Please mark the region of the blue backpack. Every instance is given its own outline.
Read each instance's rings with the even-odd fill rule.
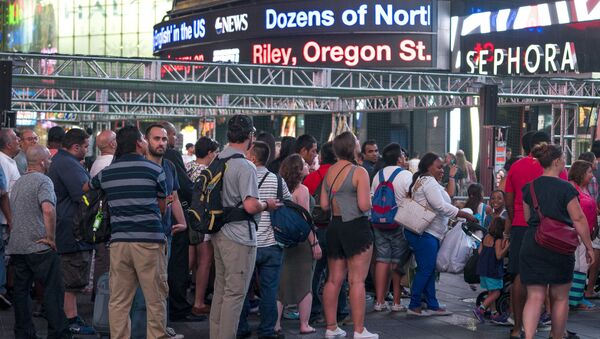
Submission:
[[[313,226],[312,218],[309,212],[301,206],[290,200],[283,200],[283,179],[278,175],[276,175],[278,180],[277,195],[278,199],[284,204],[270,213],[271,222],[274,232],[274,236],[277,243],[282,247],[286,248],[293,247],[307,240],[309,234],[312,230]],[[260,182],[259,187],[260,189],[266,178],[270,173],[267,173]]]
[[[379,183],[372,198],[371,222],[373,226],[378,229],[387,230],[398,228],[399,226],[394,220],[398,208],[395,197],[393,182],[398,174],[402,171],[402,168],[397,168],[386,181],[384,177],[383,169],[378,172]]]

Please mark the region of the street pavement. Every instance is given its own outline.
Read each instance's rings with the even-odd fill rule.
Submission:
[[[441,274],[437,287],[439,301],[455,314],[445,317],[433,317],[423,318],[407,316],[406,313],[372,312],[372,297],[367,305],[366,327],[372,332],[378,333],[380,338],[443,339],[441,338],[505,339],[509,338],[509,327],[503,327],[490,324],[478,324],[471,313],[475,298],[481,291],[472,291],[467,284],[463,282],[462,275]],[[576,332],[583,339],[600,339],[600,312],[571,312],[568,324],[568,329]],[[209,338],[208,321],[194,323],[174,323],[172,327],[187,338]],[[317,332],[311,335],[299,335],[298,330],[298,321],[284,320],[282,324],[286,338],[293,338],[312,339],[324,337],[324,325],[316,326]],[[13,338],[13,332],[14,316],[12,310],[2,310],[0,314],[0,338]],[[79,307],[80,313],[86,321],[91,322],[92,305],[88,296],[83,295],[80,300]],[[46,331],[46,322],[42,319],[36,318],[35,323],[39,334],[45,337]],[[549,338],[549,328],[539,330],[536,338]],[[255,314],[250,317],[251,328],[255,330],[258,324],[258,318]],[[352,337],[352,326],[342,326],[348,333],[348,337]],[[82,339],[93,338],[95,336],[81,336]],[[409,303],[407,299],[403,299],[403,304]]]

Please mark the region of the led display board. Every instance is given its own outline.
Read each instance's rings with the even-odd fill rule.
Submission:
[[[503,9],[493,12],[482,12],[463,17],[451,17],[451,64],[453,72],[488,75],[529,75],[555,73],[583,73],[600,71],[598,35],[600,37],[600,1],[571,0],[527,6],[511,9]]]
[[[229,62],[271,65],[308,66],[327,66],[349,68],[381,68],[448,69],[449,37],[438,38],[438,27],[449,29],[449,5],[448,1],[426,0],[384,1],[288,1],[281,3],[262,3],[204,12],[155,25],[153,47],[155,55],[170,59],[218,62]]]

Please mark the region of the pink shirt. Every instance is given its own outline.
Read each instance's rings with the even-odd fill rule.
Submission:
[[[581,189],[578,185],[573,185],[579,193],[579,201],[584,214],[586,217],[590,231],[593,232],[594,227],[597,222],[597,217],[596,202],[594,198],[588,193]]]
[[[528,226],[527,222],[524,217],[522,188],[528,183],[539,177],[543,174],[543,168],[537,159],[534,158],[530,155],[515,162],[511,167],[507,176],[505,190],[507,193],[514,192],[514,217],[512,221],[512,226]],[[560,178],[564,180],[568,180],[567,172],[563,171],[560,175]]]

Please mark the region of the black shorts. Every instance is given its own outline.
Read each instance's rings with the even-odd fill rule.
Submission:
[[[361,217],[344,223],[341,218],[334,216],[328,227],[326,232],[327,244],[327,256],[333,259],[346,259],[361,253],[369,249],[373,243],[373,233],[367,217]]]
[[[91,261],[91,251],[81,251],[83,252],[68,253],[60,255],[61,268],[66,292],[79,292],[87,286],[89,282],[89,277]]]
[[[528,228],[527,226],[511,226],[510,237],[509,252],[508,254],[509,258],[508,271],[513,277],[520,274],[519,267],[519,262],[520,252],[524,236]]]

